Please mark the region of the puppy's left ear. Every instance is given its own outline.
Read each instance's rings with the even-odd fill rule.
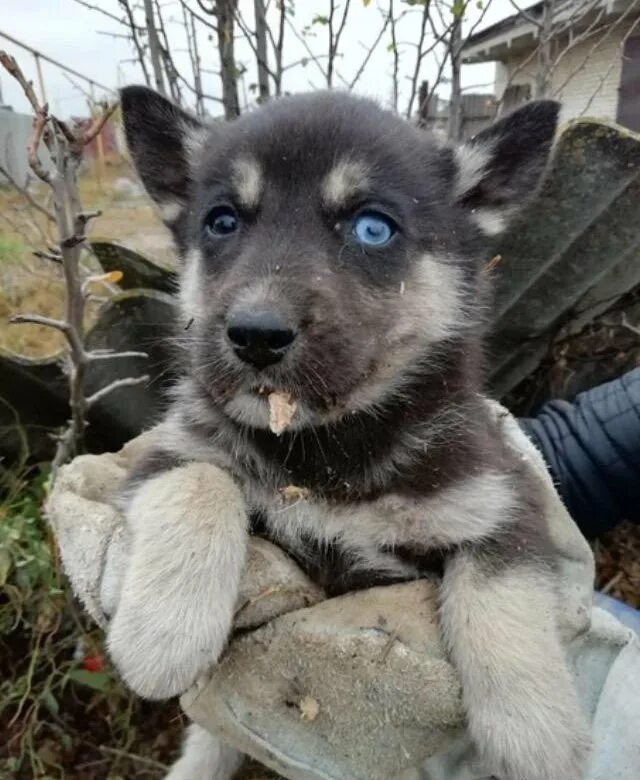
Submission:
[[[191,177],[190,164],[204,140],[206,129],[198,120],[149,88],[141,86],[130,86],[122,89],[120,93],[125,134],[132,160],[145,188],[157,206],[162,220],[175,231],[187,202]]]
[[[557,127],[560,104],[554,101],[534,101],[494,124],[454,150],[456,165],[454,196],[457,201],[471,210],[473,219],[486,236],[496,236],[505,230],[511,220],[530,199],[535,192],[547,162]]]

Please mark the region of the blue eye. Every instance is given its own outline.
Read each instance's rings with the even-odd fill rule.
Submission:
[[[224,237],[233,233],[238,229],[239,221],[234,209],[228,206],[220,206],[212,209],[206,217],[206,226],[209,231],[216,236],[220,237]]]
[[[352,230],[354,236],[361,244],[371,246],[382,246],[388,243],[394,235],[396,231],[395,225],[389,217],[374,211],[360,213],[354,220]]]

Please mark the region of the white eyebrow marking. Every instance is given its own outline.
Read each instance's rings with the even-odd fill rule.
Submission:
[[[241,157],[233,162],[232,167],[232,182],[236,190],[236,193],[241,205],[247,208],[255,208],[259,203],[263,185],[262,178],[262,172],[258,163],[254,158],[248,157]]]
[[[184,208],[184,204],[177,201],[166,201],[162,202],[158,202],[157,207],[160,217],[164,223],[170,223],[176,220]]]
[[[369,186],[369,172],[367,166],[362,162],[345,159],[336,164],[326,177],[322,185],[322,198],[326,205],[336,208],[346,205],[350,197]]]

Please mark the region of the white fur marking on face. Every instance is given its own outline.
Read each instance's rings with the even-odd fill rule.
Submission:
[[[325,205],[334,208],[339,208],[345,205],[353,195],[367,188],[369,184],[369,174],[367,166],[361,162],[346,159],[339,162],[327,175],[322,185],[322,197]]]
[[[171,223],[175,221],[183,210],[184,206],[182,203],[178,202],[158,202],[157,207],[161,220],[165,223]]]
[[[488,208],[477,208],[472,213],[471,218],[483,233],[490,237],[496,236],[503,232],[507,226],[507,215],[504,211]]]
[[[418,357],[425,355],[425,348],[453,337],[461,330],[473,324],[465,306],[465,289],[461,270],[445,258],[439,259],[426,253],[417,262],[415,270],[401,289],[402,306],[392,326],[385,336],[387,357],[377,367],[365,384],[355,390],[346,400],[347,407],[355,411],[374,407],[402,388],[408,376],[406,367],[413,364]]]
[[[477,185],[482,179],[486,173],[491,156],[491,147],[487,145],[482,146],[470,144],[466,144],[455,148],[454,153],[458,168],[454,188],[454,195],[456,199],[460,199]]]
[[[179,293],[180,310],[186,323],[193,319],[200,320],[206,316],[206,303],[204,298],[203,285],[201,275],[202,253],[198,248],[190,248],[183,259],[183,266],[181,274]]]
[[[232,167],[233,172],[232,177],[232,182],[236,192],[240,204],[246,208],[255,208],[259,204],[262,191],[262,172],[258,163],[255,159],[248,157],[243,157],[233,162]]]

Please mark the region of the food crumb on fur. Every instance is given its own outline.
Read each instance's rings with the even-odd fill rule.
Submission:
[[[289,485],[280,489],[279,492],[285,502],[287,503],[295,501],[306,500],[309,496],[310,492],[308,488],[306,488],[294,485]]]
[[[269,394],[268,398],[270,415],[269,424],[270,430],[277,436],[281,435],[290,424],[295,414],[297,407],[297,403],[288,393],[275,391]]]

